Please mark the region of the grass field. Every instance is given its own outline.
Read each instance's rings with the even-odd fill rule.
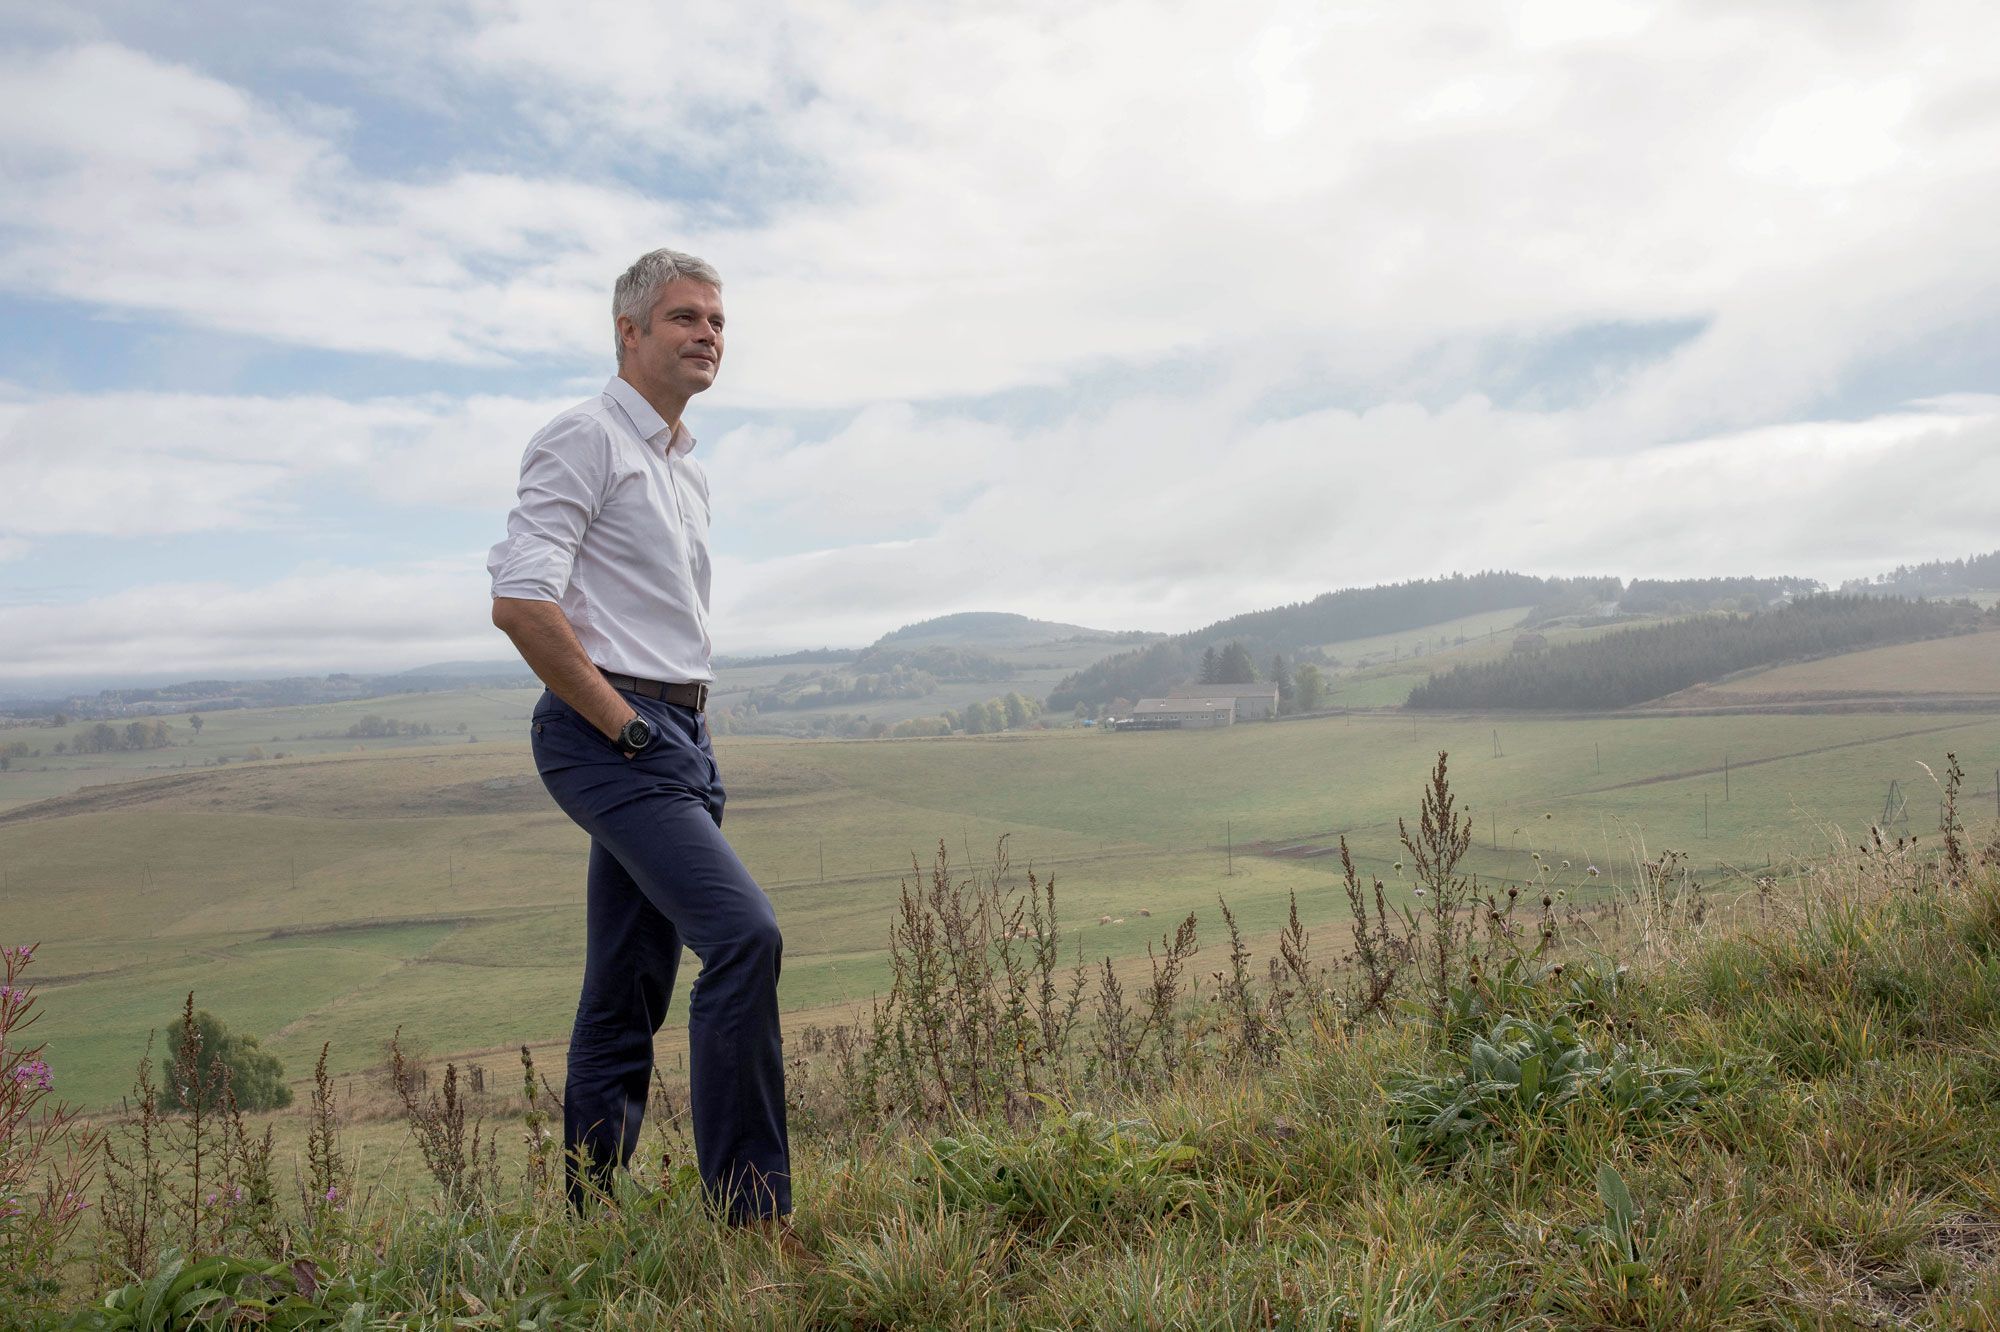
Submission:
[[[1048,1329],[1509,1329],[1992,1328],[2000,1305],[2000,1198],[1991,1169],[2000,1134],[1994,1053],[2000,1007],[2000,879],[1991,863],[1947,876],[1934,854],[1891,852],[1818,863],[1782,877],[1751,911],[1690,913],[1687,900],[1628,898],[1626,926],[1575,931],[1550,954],[1496,943],[1436,1023],[1421,1002],[1389,1013],[1187,1003],[1175,1039],[1149,1046],[1115,1083],[1092,1063],[1044,1065],[1014,1114],[963,1105],[965,1067],[935,1108],[842,1099],[867,1087],[817,1061],[799,1071],[791,1161],[801,1253],[706,1213],[668,1092],[612,1205],[575,1217],[528,1159],[518,1063],[502,1054],[461,1127],[494,1134],[500,1168],[484,1176],[452,1116],[413,1130],[389,1116],[378,1080],[335,1081],[341,1112],[309,1188],[284,1173],[306,1153],[303,1113],[256,1118],[275,1129],[277,1170],[244,1193],[193,1188],[185,1118],[153,1140],[168,1193],[137,1213],[108,1190],[68,1244],[69,1262],[28,1264],[0,1249],[0,1277],[73,1325],[165,1326],[169,1309],[253,1314],[260,1299],[307,1326]],[[204,1263],[179,1266],[160,1254],[193,1227]],[[995,1076],[1022,1092],[1026,1075],[1003,1058]],[[1358,976],[1314,974],[1341,993]]]
[[[1661,706],[1696,706],[1795,700],[1832,700],[1850,698],[2000,697],[2000,630],[1895,645],[1749,672],[1713,685],[1700,686],[1662,700]]]
[[[1471,867],[1489,878],[1526,881],[1543,854],[1578,897],[1593,891],[1587,863],[1615,874],[1662,845],[1684,850],[1711,876],[1825,852],[1838,825],[1853,834],[1879,816],[1892,778],[1908,793],[1909,832],[1935,827],[1935,797],[1920,765],[1957,750],[1989,817],[1991,772],[2000,765],[2000,707],[1983,714],[1506,719],[1369,714],[1239,726],[1216,733],[1054,731],[933,740],[850,742],[724,739],[719,756],[731,794],[726,830],[777,905],[787,938],[783,1001],[801,1020],[884,988],[883,945],[899,878],[945,840],[954,859],[983,862],[1004,833],[1017,865],[1055,872],[1087,953],[1131,958],[1190,909],[1212,922],[1220,893],[1254,934],[1276,930],[1294,891],[1310,924],[1344,913],[1327,849],[1344,832],[1369,867],[1396,883],[1396,816],[1409,812],[1429,761],[1444,748],[1479,832]],[[37,807],[0,815],[0,894],[8,940],[41,940],[51,1054],[73,1099],[101,1105],[122,1092],[147,1034],[186,994],[267,1043],[299,1077],[324,1040],[343,1072],[371,1064],[396,1026],[438,1053],[562,1039],[581,967],[583,838],[543,795],[518,732],[529,696],[481,694],[370,702],[366,710],[453,727],[445,741],[325,745],[317,756],[157,773],[152,780],[86,789]],[[347,707],[215,717],[200,742],[222,748],[343,725]],[[7,773],[0,783],[38,782],[43,774]]]

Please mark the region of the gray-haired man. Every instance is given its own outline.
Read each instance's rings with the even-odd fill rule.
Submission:
[[[590,836],[585,975],[570,1048],[565,1103],[569,1193],[577,1207],[634,1153],[653,1070],[653,1037],[662,1024],[684,942],[703,962],[690,1002],[690,1092],[698,1166],[712,1198],[733,1222],[775,1224],[792,1210],[778,998],[781,939],[770,903],[719,832],[725,798],[703,715],[710,681],[708,488],[681,417],[689,398],[713,384],[725,345],[721,279],[704,261],[663,248],[643,256],[617,281],[613,305],[619,370],[599,395],[560,414],[530,440],[506,539],[490,551],[494,619],[548,689],[532,711],[532,744],[538,771],[554,799]]]

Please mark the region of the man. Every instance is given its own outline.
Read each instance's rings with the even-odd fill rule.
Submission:
[[[564,1118],[568,1195],[577,1209],[631,1158],[640,1134],[653,1068],[653,1038],[664,1018],[684,943],[703,963],[689,1006],[691,1107],[697,1160],[709,1196],[732,1223],[768,1226],[789,1244],[790,1174],[777,988],[782,944],[771,904],[720,833],[725,795],[703,717],[710,673],[708,487],[681,416],[687,401],[713,384],[725,346],[721,281],[712,266],[663,248],[642,256],[616,283],[613,304],[618,370],[597,397],[561,413],[529,441],[507,537],[489,552],[494,618],[547,688],[532,711],[532,746],[539,775],[560,807],[590,835],[585,972],[569,1055]]]

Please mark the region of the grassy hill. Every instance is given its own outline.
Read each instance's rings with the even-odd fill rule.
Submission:
[[[980,646],[1041,644],[1070,639],[1114,640],[1121,638],[1143,637],[1070,624],[1033,619],[1019,614],[999,612],[960,612],[908,625],[883,635],[874,646],[878,648],[892,645],[902,647],[941,643]]]
[[[886,920],[901,876],[945,839],[956,861],[983,861],[1004,833],[1018,862],[1058,873],[1089,951],[1136,960],[1164,920],[1193,909],[1212,925],[1221,894],[1257,938],[1279,929],[1292,891],[1310,925],[1344,916],[1328,850],[1341,832],[1401,903],[1413,901],[1393,870],[1409,775],[1447,748],[1478,829],[1470,865],[1496,882],[1529,882],[1542,862],[1572,861],[1573,892],[1590,896],[1584,865],[1628,866],[1640,848],[1684,848],[1712,878],[1823,851],[1833,824],[1855,831],[1880,815],[1892,779],[1909,789],[1914,831],[1923,830],[1928,784],[1918,763],[1954,747],[1975,775],[2000,768],[2000,706],[1990,712],[1927,718],[1891,714],[1526,720],[1355,715],[1197,733],[1108,734],[1070,730],[912,741],[816,742],[725,738],[718,748],[731,795],[726,830],[776,902],[787,936],[784,1003],[803,1022],[886,990]],[[47,793],[53,773],[0,773],[0,899],[10,935],[43,943],[53,1002],[45,1034],[64,1061],[72,1095],[98,1105],[124,1091],[132,1057],[185,992],[267,1043],[298,1077],[326,1039],[342,1071],[368,1065],[397,1024],[438,1052],[560,1039],[567,1027],[581,958],[581,836],[545,799],[517,735],[530,695],[424,694],[404,710],[454,730],[452,741],[329,741],[317,756],[163,772],[140,782],[80,789],[39,807],[19,804],[23,793]],[[224,741],[220,715],[200,743],[234,748],[251,736],[331,725],[348,712],[265,716]],[[70,778],[146,775],[137,764],[70,773]],[[473,718],[481,743],[457,741],[456,719]]]
[[[1757,707],[1847,704],[1921,706],[1956,703],[2000,702],[2000,629],[1868,650],[1746,672],[1660,699],[1661,707]]]
[[[1780,608],[1741,615],[1705,615],[1611,633],[1592,640],[1454,666],[1431,677],[1410,693],[1408,707],[1434,709],[1595,709],[1627,707],[1757,667],[1990,628],[1994,621],[1972,606],[1868,596],[1828,595],[1800,599]]]
[[[461,1322],[478,1325],[830,1328],[1512,1328],[1990,1327],[2000,1302],[2000,1079],[2000,846],[1958,838],[1959,859],[1880,842],[1777,874],[1737,900],[1706,895],[1663,862],[1598,903],[1502,907],[1469,934],[1441,936],[1424,912],[1382,928],[1414,945],[1341,962],[1348,932],[1290,932],[1280,959],[1204,926],[1198,968],[1158,1026],[1138,973],[1121,1000],[1098,984],[1092,1009],[1142,1027],[1091,1020],[1047,1049],[980,1064],[976,1028],[936,1027],[958,1110],[895,1090],[932,1067],[862,1033],[860,1057],[800,1032],[791,1074],[799,1232],[824,1255],[806,1263],[706,1218],[669,1094],[614,1206],[573,1220],[524,1147],[519,1091],[489,1091],[402,1136],[401,1172],[358,1190],[357,1152],[373,1167],[393,1125],[343,1123],[339,1110],[369,1103],[334,1084],[322,1147],[338,1189],[260,1192],[253,1160],[245,1202],[194,1196],[201,1248],[236,1260],[181,1270],[152,1253],[135,1284],[115,1267],[134,1230],[112,1195],[77,1234],[73,1261],[24,1271],[0,1254],[0,1279],[66,1277],[67,1286],[23,1285],[54,1311],[77,1308],[109,1286],[108,1313],[166,1301],[280,1300],[297,1325]],[[498,1169],[481,1169],[471,1115],[500,1116]],[[166,1180],[184,1187],[184,1123],[164,1148]],[[972,1011],[1006,1012],[1008,990],[995,976]],[[292,1115],[278,1170],[294,1156],[304,1115]],[[438,1186],[416,1162],[409,1136],[424,1138]],[[967,1114],[975,1084],[1008,1097]],[[73,996],[55,986],[44,996],[54,1020]],[[169,1243],[180,1218],[141,1233]]]

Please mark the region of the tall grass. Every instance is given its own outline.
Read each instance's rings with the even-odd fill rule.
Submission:
[[[793,1039],[798,1228],[824,1255],[816,1265],[713,1221],[678,1142],[658,1174],[619,1176],[610,1205],[573,1218],[551,1186],[550,1097],[524,1054],[523,1094],[486,1111],[518,1118],[528,1145],[523,1172],[507,1179],[450,1074],[437,1097],[406,1077],[405,1109],[432,1183],[355,1199],[331,1086],[321,1077],[297,1208],[274,1206],[269,1224],[182,1217],[191,1129],[145,1109],[111,1135],[128,1171],[157,1171],[159,1207],[100,1221],[117,1275],[76,1266],[65,1294],[78,1324],[121,1328],[238,1324],[839,1328],[1993,1327],[2000,1289],[2000,857],[1948,815],[1937,845],[1864,843],[1719,910],[1672,852],[1648,856],[1604,908],[1585,912],[1564,900],[1570,866],[1546,866],[1527,890],[1496,894],[1456,870],[1463,820],[1441,755],[1404,852],[1426,894],[1406,912],[1343,860],[1353,919],[1343,950],[1317,945],[1295,912],[1261,968],[1229,912],[1207,957],[1192,917],[1166,926],[1144,963],[1123,968],[1083,954],[1052,881],[1007,864],[957,868],[944,848],[906,880],[891,927],[894,985],[859,1021]],[[200,1167],[203,1179],[244,1178],[246,1134],[224,1121]],[[120,1242],[140,1215],[151,1243]],[[1942,779],[1955,811],[1955,760]]]

